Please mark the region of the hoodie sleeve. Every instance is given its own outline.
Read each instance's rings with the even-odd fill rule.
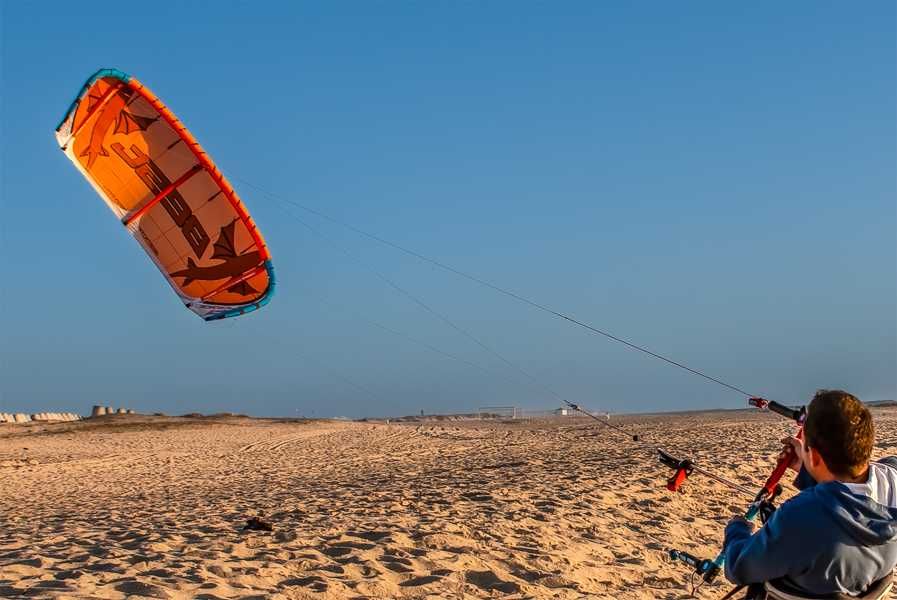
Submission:
[[[875,461],[897,469],[897,456],[883,458],[877,461]]]
[[[803,465],[793,482],[794,486],[801,491],[816,485],[817,483],[813,477],[809,473]],[[876,462],[887,465],[893,468],[897,468],[897,456],[890,457],[886,457],[873,462]]]
[[[745,585],[763,582],[778,578],[800,569],[806,562],[805,533],[801,534],[799,519],[799,507],[793,501],[782,505],[765,525],[752,535],[749,524],[743,520],[734,520],[726,527],[724,544],[725,560],[725,575],[735,585]]]

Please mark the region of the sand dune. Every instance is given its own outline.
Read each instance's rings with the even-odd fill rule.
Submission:
[[[0,597],[117,598],[575,598],[677,599],[689,597],[688,573],[665,557],[668,546],[711,557],[719,549],[721,526],[749,500],[695,474],[683,494],[671,494],[663,487],[668,471],[649,454],[587,419],[506,424],[483,422],[393,424],[308,422],[290,423],[241,419],[178,419],[115,416],[74,423],[0,426]],[[771,415],[737,412],[630,418],[618,422],[753,488],[763,481],[789,423]],[[879,454],[897,454],[897,409],[878,409]],[[274,532],[241,530],[252,515],[273,523]],[[728,585],[700,590],[700,597],[719,597]]]

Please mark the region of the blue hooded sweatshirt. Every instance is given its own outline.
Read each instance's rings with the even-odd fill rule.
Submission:
[[[892,572],[897,564],[897,456],[871,463],[867,483],[829,482],[818,484],[803,470],[795,483],[803,491],[780,506],[763,527],[753,534],[750,525],[741,519],[731,522],[725,532],[725,574],[730,581],[739,585],[779,580],[790,588],[814,595],[837,593],[855,595],[865,592],[871,584]]]

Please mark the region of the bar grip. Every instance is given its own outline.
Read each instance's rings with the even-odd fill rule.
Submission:
[[[700,559],[686,552],[674,550],[669,550],[669,555],[671,559],[680,561],[688,565],[694,569],[695,573],[700,574],[706,582],[711,583],[716,577],[720,571],[720,566],[716,561],[712,561],[708,559]]]
[[[801,419],[802,411],[786,406],[775,401],[769,401],[767,405],[768,410],[795,421],[800,421]]]
[[[661,449],[657,449],[659,459],[661,463],[668,467],[672,469],[676,469],[680,466],[681,461],[668,453]]]
[[[700,572],[699,570],[703,561],[692,555],[686,552],[675,550],[669,550],[669,555],[671,559],[680,561],[690,566]]]

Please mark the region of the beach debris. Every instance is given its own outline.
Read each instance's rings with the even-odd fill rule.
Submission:
[[[243,528],[244,531],[248,530],[269,531],[273,531],[273,523],[263,520],[259,516],[255,516],[248,519],[246,524]]]

